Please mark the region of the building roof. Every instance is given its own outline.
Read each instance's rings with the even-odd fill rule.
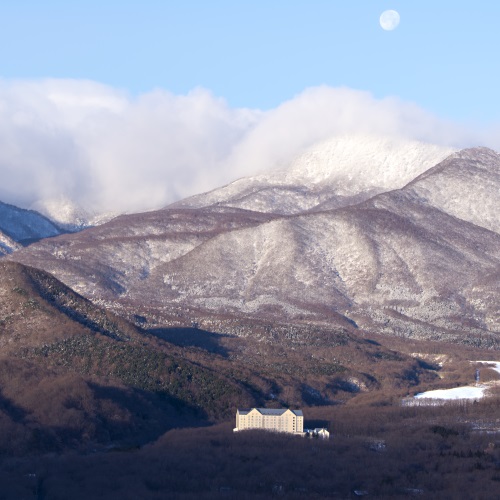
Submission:
[[[257,410],[259,412],[263,415],[276,416],[280,416],[290,409],[286,408],[274,409],[264,408],[253,408],[249,409],[238,409],[238,414],[245,415],[249,413],[253,410]],[[303,416],[302,410],[289,410],[297,416]]]

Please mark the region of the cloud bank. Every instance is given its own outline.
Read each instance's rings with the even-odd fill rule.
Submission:
[[[196,89],[186,95],[174,95],[164,90],[156,90],[133,98],[125,92],[90,81],[45,80],[41,81],[0,81],[0,200],[27,208],[37,206],[48,200],[69,199],[90,211],[138,212],[161,207],[184,197],[218,187],[235,179],[287,164],[300,153],[314,144],[337,135],[368,133],[412,139],[458,148],[476,145],[485,145],[498,149],[500,143],[492,130],[481,130],[444,121],[413,104],[395,98],[375,99],[370,93],[346,88],[316,87],[307,90],[273,110],[233,109],[223,100],[202,89]]]

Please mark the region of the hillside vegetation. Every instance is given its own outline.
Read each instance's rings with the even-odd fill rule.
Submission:
[[[337,328],[327,331],[312,327],[299,328],[284,324],[241,322],[240,328],[260,332],[259,339],[204,331],[197,328],[171,328],[146,331],[91,303],[45,272],[14,263],[2,262],[0,266],[0,359],[0,449],[5,453],[14,455],[134,443],[138,445],[148,442],[172,427],[205,425],[232,419],[237,407],[260,406],[283,406],[302,407],[340,404],[360,395],[388,391],[405,395],[411,387],[438,379],[435,366],[385,347],[379,342],[354,336],[349,331]]]

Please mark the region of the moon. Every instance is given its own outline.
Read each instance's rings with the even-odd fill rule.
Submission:
[[[394,10],[386,10],[381,14],[380,19],[380,25],[383,29],[387,31],[391,31],[395,29],[399,25],[400,21],[400,16],[398,12]]]

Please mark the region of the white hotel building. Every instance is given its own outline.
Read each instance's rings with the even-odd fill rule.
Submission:
[[[254,408],[250,409],[238,409],[236,413],[236,426],[233,432],[252,429],[257,429],[294,434],[299,435],[304,435],[303,426],[303,414],[301,410],[279,409]]]

